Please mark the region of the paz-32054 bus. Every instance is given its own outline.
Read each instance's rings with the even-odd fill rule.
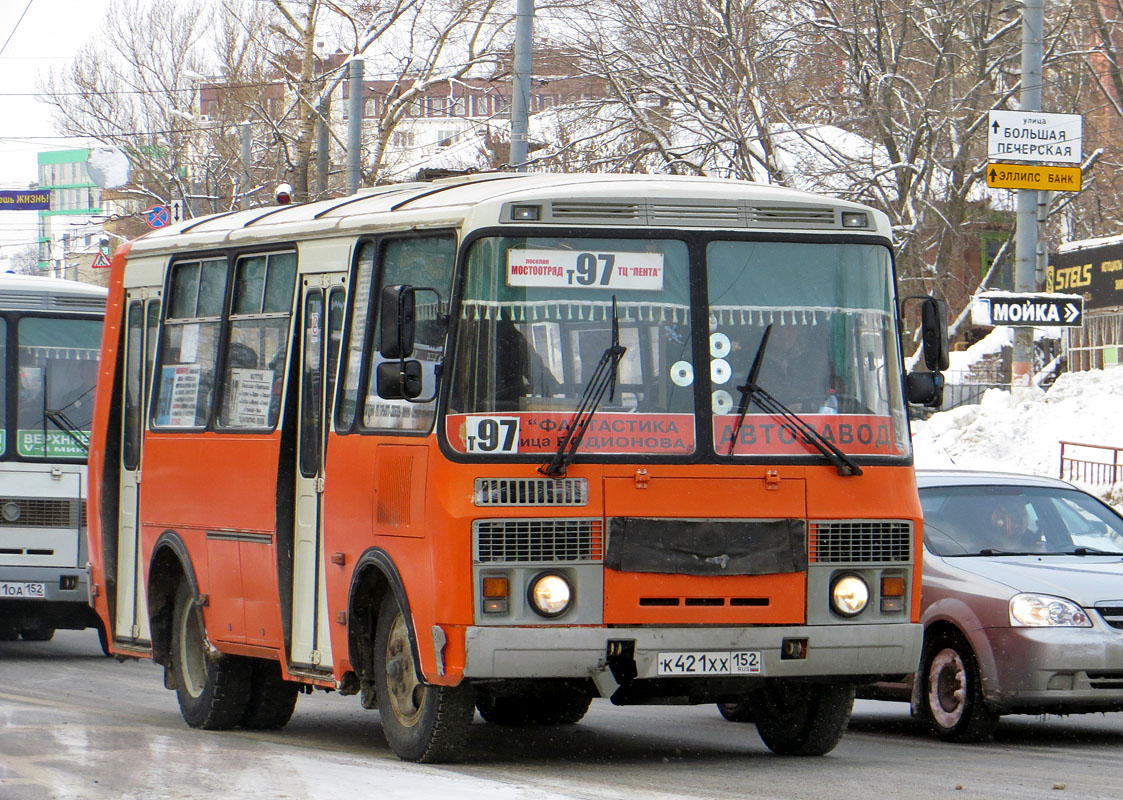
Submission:
[[[91,550],[94,598],[117,654],[155,658],[191,726],[265,728],[284,726],[303,687],[336,690],[377,709],[390,746],[403,759],[434,761],[461,753],[476,712],[490,724],[560,724],[580,721],[593,697],[626,703],[722,703],[749,710],[764,743],[778,753],[817,754],[832,750],[847,725],[855,685],[912,671],[922,643],[917,618],[920,521],[905,403],[938,395],[938,379],[902,375],[895,282],[886,217],[853,203],[747,183],[666,177],[496,174],[383,187],[313,204],[239,211],[179,223],[136,241],[115,260],[102,355],[91,463]],[[939,325],[929,313],[930,363],[941,361]]]

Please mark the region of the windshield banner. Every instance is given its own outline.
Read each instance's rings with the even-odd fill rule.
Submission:
[[[451,445],[461,452],[476,454],[544,454],[556,452],[573,417],[572,412],[545,412],[529,411],[506,414],[482,415],[450,414],[446,419],[446,432]],[[603,454],[691,454],[695,450],[694,418],[692,414],[598,413],[592,418],[577,452]]]
[[[615,252],[586,252],[571,250],[520,249],[507,251],[507,286],[524,287],[615,289],[663,291],[664,257],[662,253]]]
[[[882,416],[858,415],[800,414],[801,418],[848,455],[904,455],[894,442],[891,418]],[[806,443],[792,431],[782,417],[766,414],[747,414],[740,430],[734,455],[796,455],[819,454],[814,446]],[[737,414],[714,416],[714,437],[717,454],[729,455],[731,439],[737,420]]]

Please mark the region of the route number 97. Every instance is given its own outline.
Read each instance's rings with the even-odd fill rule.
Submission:
[[[467,416],[465,422],[466,451],[470,453],[518,453],[519,425],[519,418],[515,417],[510,418],[478,416]]]

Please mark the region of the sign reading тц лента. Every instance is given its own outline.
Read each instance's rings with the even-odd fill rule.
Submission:
[[[1060,114],[1029,111],[1011,111],[991,110],[988,117],[988,160],[1009,161],[1079,163],[1082,159],[1082,116],[1075,114]]]
[[[998,325],[1047,327],[1081,327],[1083,323],[1083,297],[1079,295],[1050,293],[1030,294],[992,291],[979,294],[972,299],[971,314],[973,323],[979,325]]]

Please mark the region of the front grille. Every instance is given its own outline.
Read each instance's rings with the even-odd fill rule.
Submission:
[[[588,480],[583,478],[550,479],[524,478],[480,478],[475,480],[474,493],[474,501],[476,506],[583,506],[588,504]]]
[[[74,529],[85,526],[86,503],[84,500],[0,497],[0,527],[9,528],[67,528]]]
[[[1086,672],[1091,688],[1096,689],[1101,689],[1116,690],[1123,689],[1123,671],[1096,671],[1090,670]]]
[[[906,521],[853,520],[849,521],[811,521],[809,528],[809,561],[816,563],[899,563],[912,561],[912,524]]]
[[[478,520],[473,523],[474,557],[478,564],[505,563],[600,562],[603,558],[603,525],[601,519],[500,519],[496,520]]]
[[[1123,629],[1123,606],[1096,606],[1096,610],[1101,616],[1106,624],[1117,629]]]

